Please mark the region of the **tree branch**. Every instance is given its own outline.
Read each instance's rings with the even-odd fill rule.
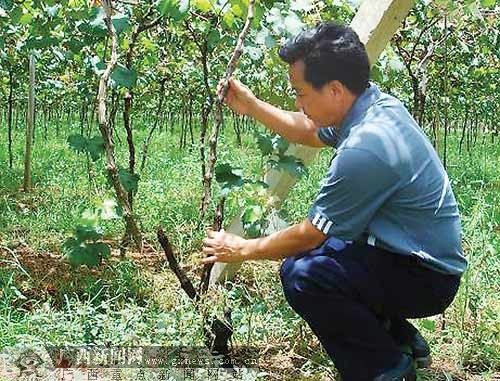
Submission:
[[[98,94],[98,110],[99,128],[104,141],[105,150],[107,158],[107,167],[118,201],[123,206],[123,215],[126,222],[130,228],[132,237],[136,244],[138,249],[142,251],[142,236],[135,220],[129,203],[127,199],[127,195],[120,182],[114,155],[114,146],[112,141],[111,132],[109,128],[109,121],[107,113],[107,87],[110,76],[117,63],[118,57],[117,51],[118,45],[118,40],[116,31],[111,20],[111,0],[103,0],[102,5],[106,15],[105,22],[112,39],[112,44],[111,57],[105,70],[100,78]]]
[[[244,40],[249,31],[251,23],[254,17],[254,8],[255,0],[250,0],[248,6],[248,11],[246,20],[243,28],[240,33],[236,46],[233,52],[222,81],[222,88],[216,97],[215,122],[209,142],[210,146],[210,151],[207,168],[203,178],[204,188],[204,196],[201,203],[200,212],[202,219],[205,214],[209,204],[211,196],[211,186],[215,165],[217,158],[217,141],[220,127],[222,123],[222,106],[224,97],[225,97],[229,87],[229,80],[237,66],[238,60],[243,52],[243,48]]]

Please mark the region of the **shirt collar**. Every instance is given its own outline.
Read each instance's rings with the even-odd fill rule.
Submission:
[[[370,86],[361,94],[357,98],[346,115],[340,126],[339,130],[339,137],[336,146],[338,147],[347,137],[353,125],[355,125],[359,118],[361,116],[365,113],[367,109],[379,99],[381,95],[381,93],[377,85],[371,82],[370,81]]]

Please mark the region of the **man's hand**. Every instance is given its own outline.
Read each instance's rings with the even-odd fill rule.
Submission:
[[[247,240],[234,234],[226,232],[223,230],[217,232],[209,230],[207,238],[203,240],[203,253],[210,256],[203,259],[201,263],[206,264],[218,262],[223,262],[227,263],[232,262],[241,262],[246,259],[245,246]]]
[[[217,232],[209,231],[208,236],[203,242],[203,253],[210,256],[202,260],[202,263],[206,264],[218,262],[241,262],[251,260],[260,260],[264,259],[277,260],[309,251],[317,247],[324,242],[327,237],[323,232],[319,230],[306,218],[303,222],[273,233],[266,237],[251,239],[245,239],[239,236],[223,231]]]
[[[229,87],[226,96],[224,100],[225,104],[235,112],[242,115],[249,115],[251,108],[257,99],[250,89],[239,81],[231,77],[229,81]],[[219,94],[222,89],[220,82],[217,89],[217,94]]]

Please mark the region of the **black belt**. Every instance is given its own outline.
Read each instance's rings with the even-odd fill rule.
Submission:
[[[393,256],[395,262],[403,264],[417,265],[422,266],[422,262],[420,258],[414,255],[397,253],[393,251],[385,245],[384,245],[382,241],[378,239],[373,235],[368,234],[364,234],[355,242],[359,244],[371,246],[382,250]]]

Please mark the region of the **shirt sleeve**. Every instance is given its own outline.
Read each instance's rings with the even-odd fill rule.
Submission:
[[[338,140],[338,135],[336,127],[331,126],[333,127],[320,127],[317,131],[318,136],[325,144],[330,146],[335,147]]]
[[[390,166],[382,161],[374,154],[368,151],[354,148],[347,148],[338,152],[331,162],[325,181],[307,217],[315,227],[328,236],[332,236],[344,240],[354,240],[362,234],[366,229],[373,216],[381,206],[397,189],[399,178]]]

